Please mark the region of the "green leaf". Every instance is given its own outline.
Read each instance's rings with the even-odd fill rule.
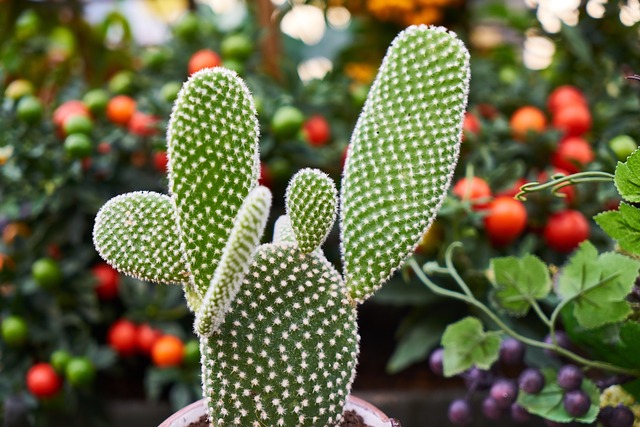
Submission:
[[[611,237],[616,240],[622,249],[635,254],[640,254],[640,209],[624,203],[620,203],[619,210],[600,213],[594,217],[597,224]]]
[[[615,172],[615,176],[614,181],[620,195],[626,200],[630,202],[640,202],[640,150],[637,150],[629,156],[626,162],[618,162]]]
[[[640,401],[640,379],[636,379],[636,380],[631,381],[621,384],[622,388],[633,397],[636,401]]]
[[[402,370],[415,362],[420,361],[425,359],[431,349],[436,346],[445,326],[444,322],[430,317],[415,325],[407,332],[402,337],[398,343],[387,365],[387,372],[393,374]]]
[[[471,317],[467,317],[447,327],[442,337],[442,345],[444,348],[443,360],[444,368],[444,376],[450,377],[460,373],[474,366],[483,369],[489,369],[494,362],[498,359],[501,340],[500,335],[496,332],[484,332],[482,324],[477,318]]]
[[[494,295],[494,301],[508,313],[517,316],[525,316],[529,310],[533,301],[546,297],[551,287],[551,281],[548,268],[540,259],[532,255],[527,255],[521,258],[513,257],[494,258],[491,263],[493,274],[493,284],[496,288]]]
[[[631,312],[631,308],[625,298],[631,290],[640,269],[640,262],[620,254],[609,252],[598,256],[596,248],[589,242],[584,242],[562,270],[558,282],[558,294],[564,299],[571,299],[570,305],[579,324],[587,328],[594,328],[609,323],[623,321]]]
[[[520,390],[517,403],[532,414],[537,415],[549,420],[561,423],[568,423],[572,421],[577,421],[583,423],[592,423],[597,417],[599,410],[598,406],[600,393],[597,387],[590,381],[585,379],[582,384],[582,388],[589,396],[591,401],[591,405],[588,412],[584,416],[575,418],[568,414],[563,405],[564,390],[557,384],[555,371],[549,369],[543,371],[546,385],[540,393],[536,394],[529,394]]]

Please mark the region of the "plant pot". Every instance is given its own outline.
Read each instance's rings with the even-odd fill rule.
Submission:
[[[374,406],[367,402],[354,396],[349,396],[346,403],[345,411],[353,410],[363,418],[365,424],[372,427],[402,427],[397,420],[388,418],[384,413]],[[192,423],[198,421],[206,412],[206,405],[204,399],[201,399],[176,412],[159,425],[158,427],[187,427]]]

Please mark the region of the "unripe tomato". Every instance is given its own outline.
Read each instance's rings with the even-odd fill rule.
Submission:
[[[109,91],[115,94],[119,95],[132,94],[134,87],[134,76],[132,72],[128,71],[121,71],[116,74],[109,80],[108,85]]]
[[[56,395],[60,390],[62,386],[62,380],[51,365],[47,363],[39,363],[34,365],[27,371],[26,378],[27,389],[37,398],[47,398]]]
[[[11,82],[6,88],[4,94],[5,97],[13,100],[17,100],[25,96],[32,95],[35,93],[35,89],[33,85],[30,81],[23,79],[18,79]]]
[[[83,159],[91,155],[92,151],[92,144],[91,140],[87,135],[79,133],[75,133],[66,137],[64,143],[64,147],[65,151],[69,157],[76,159]]]
[[[107,341],[110,347],[122,356],[124,357],[134,355],[137,349],[138,328],[135,324],[125,319],[121,319],[111,325],[107,334]]]
[[[128,128],[129,132],[135,135],[142,136],[152,136],[158,134],[159,130],[157,126],[159,122],[159,118],[150,114],[147,114],[142,112],[136,111],[129,120],[128,124]]]
[[[64,121],[62,128],[63,128],[64,134],[68,135],[77,133],[86,135],[90,134],[93,129],[93,123],[91,119],[83,114],[72,114],[67,117]]]
[[[609,148],[613,151],[619,161],[625,161],[629,155],[631,155],[638,147],[637,143],[631,136],[625,135],[619,135],[608,141]]]
[[[321,115],[314,115],[305,121],[303,127],[303,131],[306,139],[310,145],[319,147],[325,145],[329,141],[331,134],[330,126],[327,120]]]
[[[562,108],[556,111],[553,116],[552,123],[555,128],[563,131],[565,136],[578,136],[582,135],[590,130],[592,122],[591,114],[587,106],[580,104],[574,104]]]
[[[490,187],[484,179],[474,176],[470,180],[465,177],[459,180],[454,186],[452,191],[455,196],[462,200],[470,201],[474,210],[480,210],[486,208],[489,203],[489,199],[492,195]]]
[[[98,115],[102,114],[105,110],[109,100],[109,94],[105,90],[101,89],[93,89],[85,94],[83,97],[83,101],[88,108],[94,115]]]
[[[587,141],[580,137],[570,137],[561,141],[558,146],[551,159],[551,164],[557,168],[562,169],[570,173],[577,173],[594,160],[595,156],[590,144]]]
[[[132,98],[126,95],[118,95],[109,100],[106,109],[106,115],[109,120],[115,124],[122,125],[127,125],[136,110],[136,101]]]
[[[71,385],[78,387],[84,387],[89,385],[94,381],[96,373],[95,371],[95,367],[91,360],[86,357],[73,357],[68,362],[65,368],[65,376]]]
[[[577,248],[579,244],[588,238],[590,233],[589,223],[585,217],[581,212],[573,210],[565,210],[552,214],[549,218],[543,232],[544,238],[548,246],[556,251],[563,253],[568,253]]]
[[[160,92],[162,99],[166,101],[167,103],[171,103],[176,100],[179,92],[182,86],[180,82],[173,81],[164,84],[161,88]]]
[[[464,141],[468,135],[475,135],[479,133],[481,128],[480,127],[480,123],[478,119],[474,114],[470,112],[466,112],[464,118],[463,124],[463,128],[462,141]]]
[[[27,341],[29,328],[26,321],[21,316],[13,315],[5,318],[0,325],[0,331],[4,342],[10,347],[17,347],[22,345]]]
[[[299,130],[303,123],[305,118],[303,113],[298,108],[288,105],[279,107],[275,112],[271,120],[271,128],[274,134],[279,137],[289,137],[296,134]]]
[[[199,23],[198,18],[196,14],[192,12],[187,12],[176,22],[172,29],[177,38],[188,41],[194,39],[197,35],[199,31]]]
[[[58,286],[62,281],[63,275],[59,265],[56,261],[50,258],[42,258],[35,261],[32,265],[31,271],[33,280],[35,281],[37,285],[45,289],[52,289]]]
[[[576,87],[569,85],[564,85],[558,87],[552,91],[547,100],[547,108],[550,113],[554,114],[561,109],[571,105],[579,104],[587,106],[587,101],[583,93]]]
[[[63,374],[69,361],[72,359],[72,355],[68,351],[60,349],[55,351],[51,354],[50,359],[51,364],[57,373]]]
[[[120,279],[119,273],[109,265],[105,263],[101,263],[92,267],[91,271],[97,282],[95,289],[96,294],[100,300],[110,300],[114,299],[118,296]]]
[[[160,339],[163,335],[161,331],[152,327],[148,324],[143,324],[138,327],[137,343],[137,347],[140,353],[147,355],[150,355],[154,344]]]
[[[226,58],[232,58],[242,60],[247,58],[253,52],[253,43],[250,38],[243,34],[232,34],[221,41],[221,54]]]
[[[151,353],[152,360],[155,365],[159,367],[171,367],[180,365],[184,357],[184,344],[178,337],[171,335],[165,335],[156,341],[152,348]]]
[[[19,100],[16,111],[17,117],[22,121],[29,124],[34,124],[40,121],[42,117],[43,111],[42,103],[36,98],[32,96],[25,96]]]
[[[193,339],[186,342],[184,349],[184,363],[189,366],[194,366],[199,364],[200,360],[200,349],[198,340]]]
[[[485,228],[492,244],[496,246],[503,246],[510,243],[520,236],[526,227],[527,217],[527,212],[523,203],[510,197],[501,196],[496,198],[490,203],[487,216],[484,219]]]
[[[513,137],[519,140],[524,140],[526,136],[529,132],[536,132],[538,133],[544,131],[547,125],[547,121],[545,115],[539,108],[532,106],[523,106],[515,111],[510,118],[510,124]]]
[[[153,154],[153,165],[155,170],[162,173],[166,173],[167,171],[168,163],[168,159],[167,152],[165,151],[158,151]]]
[[[188,70],[189,76],[203,69],[208,68],[213,68],[221,65],[222,63],[221,59],[217,53],[209,49],[203,49],[194,53],[189,60],[188,65]]]
[[[238,74],[240,75],[244,74],[245,70],[245,66],[244,63],[236,59],[232,58],[228,58],[223,61],[222,66],[230,70],[234,71]]]
[[[90,118],[90,112],[86,105],[82,102],[78,100],[71,100],[65,102],[56,108],[55,112],[54,110],[52,121],[56,127],[61,128],[68,117],[75,115],[83,115]]]

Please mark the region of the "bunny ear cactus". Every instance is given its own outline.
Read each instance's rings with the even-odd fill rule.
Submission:
[[[182,282],[201,342],[203,390],[214,426],[334,426],[340,419],[355,373],[359,339],[356,318],[356,305],[372,295],[407,258],[432,221],[446,193],[456,163],[469,82],[468,52],[454,34],[440,28],[420,26],[408,28],[395,39],[385,58],[354,131],[348,154],[341,195],[341,231],[344,277],[324,258],[321,248],[337,216],[338,197],[334,183],[324,173],[306,168],[293,177],[286,194],[286,215],[276,221],[273,243],[259,245],[272,199],[266,187],[258,187],[258,133],[255,112],[248,89],[234,73],[220,68],[199,71],[185,83],[175,104],[168,130],[170,196],[138,192],[111,199],[98,213],[93,237],[99,253],[120,271],[159,283]]]

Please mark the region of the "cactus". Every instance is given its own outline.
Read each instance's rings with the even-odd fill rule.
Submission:
[[[99,254],[120,271],[155,282],[182,284],[189,307],[195,314],[195,332],[200,336],[203,390],[212,423],[217,426],[333,426],[339,422],[354,377],[359,345],[355,308],[375,292],[406,260],[430,225],[446,193],[457,159],[469,81],[468,52],[455,35],[440,27],[412,26],[398,35],[388,51],[358,121],[350,143],[340,197],[340,231],[344,270],[342,275],[326,260],[321,248],[337,216],[338,195],[331,178],[316,170],[304,169],[293,177],[286,193],[286,215],[277,219],[272,243],[260,244],[271,201],[268,189],[258,186],[258,133],[255,112],[249,92],[238,76],[222,68],[203,70],[193,75],[184,85],[173,109],[168,131],[170,195],[135,193],[117,197],[104,205],[95,220],[94,241]]]

